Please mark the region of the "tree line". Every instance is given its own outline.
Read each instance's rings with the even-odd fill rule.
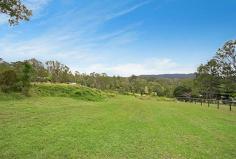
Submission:
[[[199,66],[195,74],[195,78],[177,79],[165,79],[151,78],[133,75],[129,77],[109,76],[104,73],[99,74],[94,72],[89,74],[81,73],[77,71],[73,73],[72,72],[69,67],[57,61],[47,61],[44,63],[36,59],[32,59],[9,63],[0,58],[0,89],[4,92],[9,92],[13,91],[17,92],[21,92],[26,95],[29,95],[30,83],[34,82],[69,83],[76,83],[85,86],[102,90],[115,91],[124,94],[128,94],[153,95],[170,97],[177,96],[197,97],[212,98],[217,98],[222,95],[226,94],[231,97],[235,94],[236,86],[236,55],[235,51],[236,41],[232,40],[225,43],[225,45],[217,51],[215,56],[206,63]]]
[[[85,86],[102,90],[107,90],[116,91],[123,94],[131,93],[136,95],[137,93],[142,95],[147,94],[154,94],[160,96],[166,96],[171,97],[173,93],[174,88],[179,82],[179,80],[173,79],[145,79],[134,75],[130,77],[110,76],[104,73],[99,74],[94,72],[89,74],[81,73],[77,71],[73,74],[69,67],[57,61],[47,61],[44,63],[36,59],[31,59],[27,60],[8,63],[2,59],[0,59],[0,87],[2,92],[21,92],[26,95],[29,94],[30,82],[40,82],[63,83],[76,83]]]

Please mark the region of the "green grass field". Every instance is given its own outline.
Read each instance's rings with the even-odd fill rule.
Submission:
[[[33,97],[17,100],[4,100],[0,101],[0,159],[8,158],[31,159],[59,158],[63,159],[78,158],[144,158],[148,159],[155,158],[214,158],[231,159],[236,158],[236,108],[231,112],[226,107],[219,110],[212,106],[209,109],[206,105],[202,107],[198,104],[194,104],[166,101],[161,101],[154,98],[146,99],[140,99],[130,96],[118,96],[100,101],[87,101],[74,98],[56,97]]]

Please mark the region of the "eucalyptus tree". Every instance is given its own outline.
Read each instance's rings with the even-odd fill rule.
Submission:
[[[218,50],[216,55],[215,58],[217,62],[220,66],[220,76],[222,77],[221,90],[230,93],[236,93],[236,40],[230,40],[225,43],[223,47]]]
[[[10,25],[17,25],[21,19],[22,20],[28,21],[31,15],[32,15],[32,11],[29,9],[23,4],[22,4],[21,0],[0,0],[0,13],[7,15],[9,17],[8,21]]]

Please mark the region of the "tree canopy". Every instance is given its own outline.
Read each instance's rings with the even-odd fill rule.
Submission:
[[[8,15],[9,17],[8,21],[10,25],[16,25],[18,24],[20,20],[24,20],[28,21],[30,16],[32,15],[32,11],[27,8],[24,4],[22,4],[21,0],[0,0],[0,13],[2,13]]]
[[[200,93],[208,98],[213,98],[220,94],[231,94],[235,93],[236,87],[236,49],[235,51],[236,44],[236,40],[230,40],[225,43],[222,48],[218,49],[215,56],[211,59],[205,64],[198,67],[198,70],[196,78],[196,83]]]

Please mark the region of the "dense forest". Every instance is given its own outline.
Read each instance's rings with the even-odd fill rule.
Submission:
[[[206,63],[199,66],[195,75],[191,78],[154,78],[146,76],[137,76],[133,75],[129,77],[109,76],[104,73],[100,74],[95,72],[88,74],[77,72],[72,72],[69,67],[57,61],[47,61],[44,63],[34,58],[29,60],[13,62],[7,62],[0,58],[0,85],[1,91],[6,93],[11,92],[21,92],[28,97],[30,88],[33,82],[69,83],[76,83],[85,86],[102,90],[115,91],[124,94],[129,94],[152,95],[171,97],[183,96],[194,97],[214,98],[218,98],[223,95],[226,95],[231,97],[235,96],[236,84],[236,53],[235,49],[236,43],[235,39],[225,43],[225,45],[217,51],[215,56]]]

